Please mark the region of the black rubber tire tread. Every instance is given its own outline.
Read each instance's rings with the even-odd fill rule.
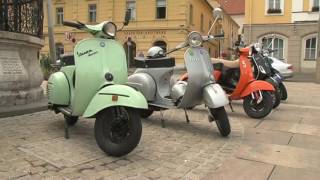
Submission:
[[[280,82],[279,87],[281,94],[281,100],[287,100],[288,97],[287,90],[284,84],[282,82],[281,84]]]
[[[281,93],[279,87],[275,87],[275,92],[273,92],[274,96],[273,94],[274,98],[273,109],[274,107],[274,109],[278,107],[280,105],[281,99]]]
[[[94,127],[94,129],[96,141],[99,147],[107,154],[112,156],[119,157],[123,156],[131,152],[139,143],[141,138],[142,130],[142,126],[140,117],[139,112],[139,110],[131,108],[126,108],[126,110],[129,116],[129,126],[131,131],[129,136],[124,140],[120,143],[116,143],[111,140],[110,136],[105,137],[105,134],[110,134],[111,130],[110,127],[110,123],[113,117],[115,119],[115,115],[111,112],[113,112],[111,109],[115,107],[111,107],[105,109],[98,113],[96,119]]]
[[[262,111],[254,111],[251,107],[250,103],[252,99],[251,95],[249,95],[244,98],[243,105],[244,110],[249,117],[259,119],[266,117],[272,110],[273,108],[273,102],[272,97],[270,93],[271,92],[266,91],[262,91],[262,93],[263,99],[261,103],[263,103],[263,107],[264,107]]]
[[[210,112],[214,119],[216,123],[218,128],[221,135],[221,136],[226,137],[230,134],[231,130],[229,119],[224,107],[220,107],[215,109],[210,109]]]

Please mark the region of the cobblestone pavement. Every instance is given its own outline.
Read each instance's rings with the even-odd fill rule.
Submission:
[[[244,133],[243,127],[238,117],[230,115],[232,134],[227,138],[220,137],[215,123],[209,123],[207,119],[207,111],[201,106],[189,112],[190,124],[186,123],[183,110],[175,110],[165,111],[166,128],[161,128],[160,114],[156,113],[148,119],[143,120],[143,133],[141,141],[137,148],[127,156],[120,158],[109,157],[102,152],[95,143],[93,132],[94,119],[81,119],[76,126],[70,128],[70,139],[64,139],[64,123],[62,114],[57,115],[50,111],[45,111],[31,114],[0,119],[0,179],[128,179],[132,180],[155,179],[199,179],[205,176],[218,167],[222,165],[225,160],[233,156],[234,152],[239,148]]]

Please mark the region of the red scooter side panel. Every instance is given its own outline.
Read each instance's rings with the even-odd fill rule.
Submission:
[[[275,91],[274,86],[271,84],[265,81],[257,80],[255,81],[254,81],[247,85],[247,86],[243,92],[241,93],[241,97],[243,98],[247,96],[253,92],[261,90],[262,91]]]
[[[216,69],[213,73],[215,80],[218,81],[221,77],[222,72],[220,71],[216,71]]]

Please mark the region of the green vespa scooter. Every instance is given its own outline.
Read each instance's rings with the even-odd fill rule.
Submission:
[[[117,29],[116,24],[106,21],[96,25],[86,25],[82,23],[64,22],[64,25],[88,32],[95,37],[82,40],[75,46],[73,55],[65,56],[61,58],[62,64],[60,71],[51,75],[48,81],[48,88],[49,108],[53,110],[57,113],[63,113],[65,120],[65,137],[68,138],[68,127],[74,125],[78,120],[79,116],[90,118],[96,118],[94,129],[96,141],[99,147],[106,153],[113,156],[122,156],[131,152],[138,144],[140,140],[142,131],[142,127],[139,110],[148,108],[147,102],[144,96],[138,91],[126,85],[128,79],[126,55],[124,50],[121,44],[115,40]],[[127,25],[129,21],[128,14],[126,12],[126,19],[123,26]]]

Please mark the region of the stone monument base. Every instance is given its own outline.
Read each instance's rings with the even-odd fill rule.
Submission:
[[[0,117],[11,115],[17,115],[32,111],[33,112],[37,109],[44,109],[47,105],[41,85],[43,80],[43,75],[40,68],[39,55],[40,50],[43,45],[43,41],[39,38],[28,35],[4,31],[0,31]]]

